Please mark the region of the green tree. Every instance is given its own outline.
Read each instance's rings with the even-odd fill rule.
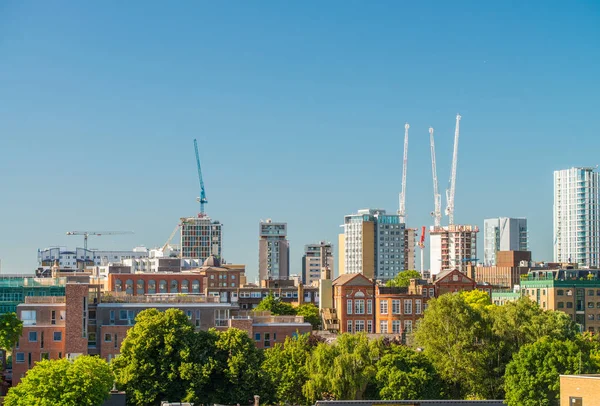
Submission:
[[[274,347],[265,351],[265,359],[262,365],[262,369],[265,375],[274,386],[275,394],[275,402],[282,404],[289,404],[302,405],[308,403],[306,397],[303,395],[302,388],[308,377],[306,363],[310,356],[312,348],[310,340],[310,335],[305,334],[294,337],[287,337],[283,344],[278,344]]]
[[[418,279],[422,277],[419,271],[413,270],[407,270],[398,273],[395,278],[387,281],[386,286],[391,287],[408,287],[410,284],[410,279]]]
[[[559,374],[592,373],[596,372],[596,366],[590,358],[589,345],[579,339],[575,341],[570,340],[564,341],[543,338],[537,342],[523,346],[508,365],[506,369],[505,382],[506,395],[505,400],[509,406],[551,406],[559,404]]]
[[[319,344],[313,352],[307,363],[307,370],[309,378],[303,388],[303,393],[310,403],[326,398],[331,398],[339,400],[358,400],[362,399],[368,385],[376,375],[375,364],[381,353],[381,341],[370,341],[365,334],[347,334],[338,335],[337,342],[331,345]]]
[[[37,363],[26,375],[17,386],[10,389],[4,400],[4,406],[96,406],[101,404],[108,396],[113,383],[113,376],[106,361],[96,356],[80,356],[72,362],[65,358],[56,360],[43,360]]]
[[[430,361],[424,354],[407,346],[392,344],[376,365],[377,372],[376,379],[380,398],[384,400],[407,399],[423,400],[428,399],[443,399],[444,393],[443,383]]]
[[[182,366],[188,365],[192,353],[189,349],[194,340],[194,329],[184,312],[178,309],[167,309],[164,313],[155,309],[141,311],[136,318],[136,323],[128,332],[126,337],[121,346],[121,354],[112,363],[115,372],[117,385],[126,390],[129,403],[135,405],[146,405],[159,404],[161,400],[180,401],[188,394],[189,382],[181,377]]]
[[[284,302],[279,298],[275,298],[272,293],[271,293],[261,300],[261,301],[253,311],[270,311],[274,315],[296,315],[296,310],[291,304]]]
[[[461,292],[461,294],[465,300],[466,303],[476,310],[483,311],[489,310],[492,306],[491,299],[488,293],[477,289],[474,290]]]
[[[312,326],[312,330],[319,330],[321,323],[321,317],[319,312],[319,308],[315,305],[311,303],[306,303],[297,307],[296,310],[298,316],[303,316],[305,321],[305,322],[309,322]]]
[[[8,351],[12,351],[12,349],[18,341],[22,333],[22,321],[18,319],[17,314],[13,312],[11,313],[6,313],[0,316],[0,348]]]

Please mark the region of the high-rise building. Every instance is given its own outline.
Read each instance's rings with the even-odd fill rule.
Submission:
[[[588,267],[598,267],[600,251],[600,216],[599,193],[599,175],[594,168],[575,167],[570,169],[554,171],[554,261],[560,263],[577,263],[581,266]]]
[[[305,245],[304,252],[302,259],[302,282],[306,285],[315,285],[322,277],[322,268],[329,268],[329,272],[330,278],[333,278],[334,270],[333,245],[331,243],[320,241],[322,242],[315,244],[309,244]]]
[[[275,222],[268,218],[265,222],[261,221],[259,231],[259,276],[260,280],[275,279],[287,279],[289,275],[289,242],[287,239],[287,223]]]
[[[524,218],[517,218],[500,217],[500,218],[484,219],[484,266],[492,266],[496,265],[496,253],[499,251],[528,251],[528,239],[527,220]]]
[[[344,267],[340,269],[340,273],[361,273],[368,278],[385,281],[393,278],[400,272],[406,269],[406,259],[405,240],[411,237],[406,235],[405,224],[400,222],[400,216],[396,214],[387,214],[385,210],[379,209],[363,209],[354,214],[344,216],[344,232],[340,237],[340,263]]]
[[[466,274],[468,266],[477,262],[477,234],[479,231],[478,227],[469,225],[449,225],[451,226],[430,227],[430,266],[432,275],[436,275],[443,271],[457,269]]]
[[[205,261],[209,256],[213,255],[218,258],[222,258],[222,224],[217,221],[212,221],[211,218],[205,215],[198,215],[198,217],[181,218],[181,254],[182,258],[191,258],[196,259],[201,263]]]

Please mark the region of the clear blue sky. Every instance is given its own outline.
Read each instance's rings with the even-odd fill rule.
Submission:
[[[258,221],[268,218],[288,222],[292,271],[299,272],[303,244],[324,240],[336,241],[344,215],[368,206],[397,210],[401,178],[403,123],[410,122],[407,210],[409,226],[430,225],[433,206],[428,127],[435,127],[440,185],[444,191],[449,177],[455,114],[462,114],[455,216],[457,223],[483,225],[484,217],[523,216],[529,219],[530,244],[535,260],[549,260],[552,255],[552,170],[599,163],[600,142],[600,4],[596,1],[422,1],[305,1],[53,2],[0,0],[0,255],[3,273],[34,271],[37,249],[53,245],[81,246],[81,238],[64,236],[69,229],[134,230],[135,236],[96,237],[89,246],[105,249],[162,246],[180,217],[196,214],[198,189],[192,139],[198,137],[208,198],[207,214],[224,223],[224,257],[230,262],[246,264],[251,278],[258,272]]]

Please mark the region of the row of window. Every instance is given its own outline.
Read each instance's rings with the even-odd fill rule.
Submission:
[[[160,280],[158,284],[158,293],[189,293],[189,281],[185,280],[182,280],[180,285],[177,280],[171,280],[169,285],[166,280]],[[146,285],[144,280],[139,279],[136,283],[137,294],[142,295],[146,293],[151,294],[157,293],[156,280],[149,280]],[[129,279],[125,281],[125,292],[128,294],[133,294],[134,290],[134,284],[133,280]],[[191,287],[191,293],[200,293],[200,282],[197,280],[192,280]],[[115,279],[115,291],[119,292],[123,291],[123,281],[119,279]],[[147,287],[147,292],[144,288]]]
[[[271,347],[271,333],[264,333],[263,336],[264,342],[263,340],[263,345],[266,349],[267,348]],[[261,333],[255,333],[255,341],[260,343],[261,339]],[[276,333],[272,333],[272,337],[273,342],[275,342],[277,338]]]
[[[401,314],[401,299],[391,299],[392,309],[392,314]],[[413,314],[413,299],[404,299],[404,310],[403,314]],[[384,315],[388,314],[388,300],[380,300],[380,314]],[[421,314],[422,310],[422,304],[421,299],[414,299],[415,314]]]
[[[562,302],[557,302],[557,307],[560,309],[565,308],[565,303],[566,303],[566,308],[573,308],[573,302]],[[600,310],[600,302],[595,302],[597,303],[592,302],[588,302],[587,304],[587,308],[590,309],[599,308]],[[579,310],[580,306],[578,303],[578,310]]]
[[[28,334],[28,341],[31,342],[38,342],[38,331],[29,331]],[[56,331],[54,332],[53,333],[53,341],[58,342],[62,341],[62,332],[60,331]],[[44,332],[42,331],[39,336],[40,338],[42,348],[43,348],[44,340]],[[19,348],[19,342],[17,342],[17,348]]]
[[[365,314],[365,299],[358,299],[354,300],[354,307],[353,304],[353,300],[348,298],[347,303],[347,314],[351,315],[354,314],[358,315]],[[366,314],[372,314],[373,310],[372,309],[372,299],[368,299],[366,302]]]
[[[401,328],[401,320],[391,320],[391,330],[388,328],[390,323],[386,320],[383,321],[380,321],[380,333],[385,334],[391,333],[394,334],[408,333],[412,332],[413,323],[412,320],[404,320],[404,329]],[[373,333],[373,327],[372,320],[347,320],[347,324],[346,328],[348,333],[358,333],[362,332]]]

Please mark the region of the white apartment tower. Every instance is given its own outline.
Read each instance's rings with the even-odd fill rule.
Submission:
[[[527,220],[524,218],[517,218],[500,217],[500,218],[484,219],[484,266],[496,266],[496,253],[499,251],[528,251],[528,239]]]
[[[569,169],[554,171],[554,205],[553,209],[554,222],[554,261],[561,263],[576,263],[583,267],[599,267],[600,242],[599,174],[594,170],[597,168],[576,167]]]
[[[477,226],[465,225],[448,225],[450,226],[430,227],[430,266],[432,275],[436,275],[443,271],[456,269],[464,273],[467,271],[467,266],[477,262],[477,234],[479,230]]]

